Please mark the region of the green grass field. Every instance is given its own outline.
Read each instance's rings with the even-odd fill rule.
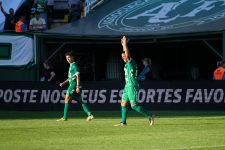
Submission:
[[[197,112],[185,111],[156,111],[154,112],[157,116],[154,127],[149,127],[145,118],[133,111],[129,112],[128,117],[128,126],[124,127],[114,127],[113,124],[120,122],[120,112],[114,112],[110,111],[106,112],[94,112],[95,118],[92,122],[85,122],[86,116],[81,112],[77,112],[73,111],[69,113],[69,120],[65,122],[55,122],[62,114],[62,112],[24,112],[0,111],[0,150],[35,150],[50,149],[59,150],[63,149],[78,150],[161,150],[187,150],[191,149],[206,150],[225,150],[225,111],[201,111]]]

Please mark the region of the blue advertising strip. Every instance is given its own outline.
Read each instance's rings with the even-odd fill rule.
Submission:
[[[139,104],[150,110],[225,110],[225,81],[146,81],[144,82],[140,82],[140,88],[138,96],[138,100]],[[59,83],[53,82],[50,83],[46,82],[0,82],[0,110],[35,110],[39,111],[44,110],[44,111],[53,110],[62,110],[64,106],[64,100],[66,93],[66,87],[64,88],[59,87]],[[91,110],[120,110],[120,101],[124,84],[122,81],[101,81],[97,82],[82,82],[82,101],[87,104]],[[70,106],[70,110],[81,110],[81,108],[77,102],[73,100]]]

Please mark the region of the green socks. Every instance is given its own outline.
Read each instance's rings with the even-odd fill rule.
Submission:
[[[126,124],[127,113],[127,109],[126,106],[121,106],[122,116],[122,123],[125,124]]]
[[[89,116],[91,115],[91,114],[87,106],[85,105],[87,104],[82,103],[82,107],[84,112]]]
[[[66,104],[65,102],[64,109],[64,113],[63,118],[66,119],[67,119],[69,106],[69,102],[67,102]]]
[[[132,109],[144,115],[149,119],[151,118],[151,117],[150,113],[145,110],[145,109],[140,106],[132,106]]]
[[[66,103],[65,102],[64,109],[64,113],[63,118],[66,119],[67,119],[68,115],[69,103],[70,102]],[[86,105],[87,104],[82,103],[82,107],[85,113],[89,116],[91,115],[90,111],[89,110]]]

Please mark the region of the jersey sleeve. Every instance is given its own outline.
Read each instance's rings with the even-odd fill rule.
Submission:
[[[73,67],[74,71],[74,75],[78,75],[80,72],[79,68],[76,63],[75,65],[74,63]]]
[[[132,60],[131,60],[127,62],[127,65],[129,69],[132,69],[133,64],[132,66]]]

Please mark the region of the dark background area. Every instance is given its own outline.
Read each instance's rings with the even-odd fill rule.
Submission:
[[[138,65],[139,73],[143,69],[142,60],[143,58],[147,57],[151,58],[152,62],[152,66],[157,76],[152,80],[193,80],[193,77],[191,75],[191,68],[193,67],[198,68],[199,72],[199,76],[196,80],[211,80],[213,72],[216,68],[216,64],[220,57],[215,54],[203,41],[199,40],[199,41],[171,42],[142,43],[135,43],[130,42],[129,47],[132,57]],[[119,41],[112,43],[85,43],[75,44],[71,43],[64,46],[62,50],[57,53],[50,61],[55,71],[57,76],[56,80],[60,81],[66,79],[69,65],[66,61],[64,54],[68,51],[73,50],[75,53],[75,58],[79,65],[81,73],[81,77],[83,81],[90,81],[94,80],[98,81],[103,80],[107,80],[106,75],[107,62],[113,53],[113,60],[116,56],[120,61],[119,63],[121,72],[119,73],[121,77],[118,79],[123,79],[123,69],[124,63],[121,59],[122,48]],[[49,44],[46,45],[46,57],[48,57],[61,45],[55,43]],[[220,53],[222,53],[222,41],[218,40],[213,40],[208,42]]]

